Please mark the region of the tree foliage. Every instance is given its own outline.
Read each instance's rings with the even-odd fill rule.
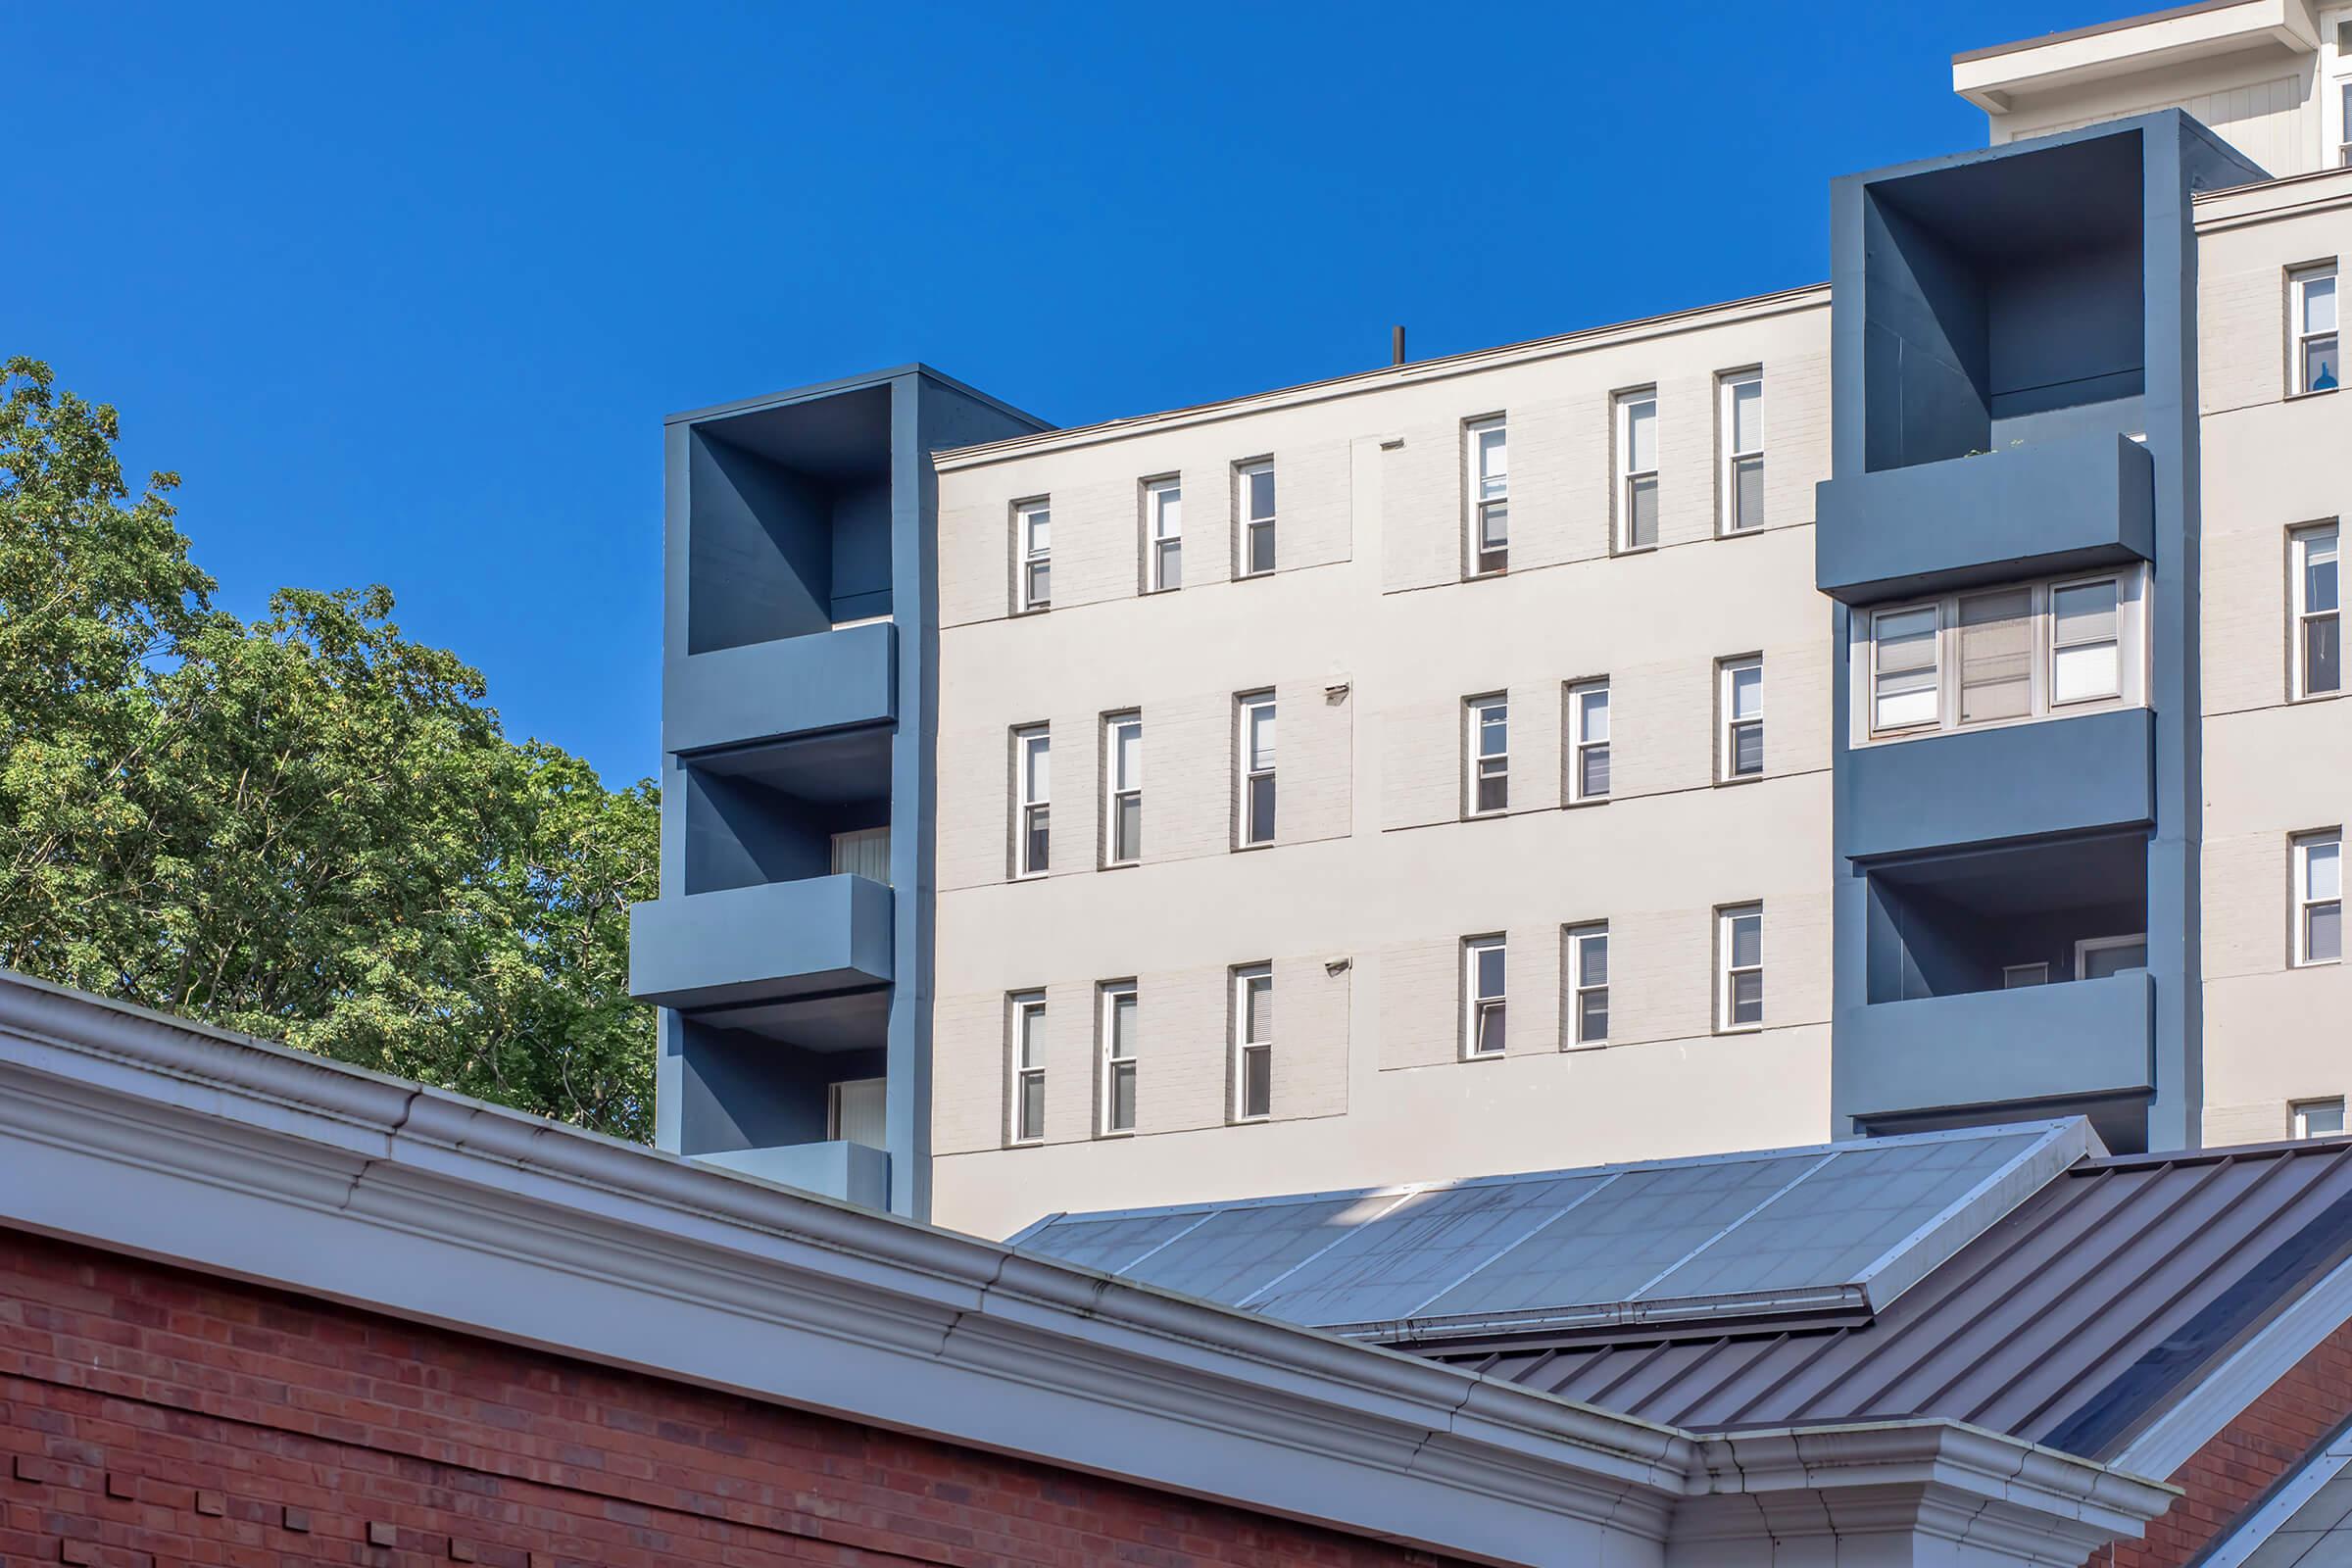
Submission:
[[[0,378],[0,965],[640,1140],[652,1133],[652,1014],[626,998],[627,903],[655,894],[659,805],[652,781],[610,792],[584,762],[547,744],[507,740],[477,673],[454,656],[403,637],[387,590],[281,590],[253,622],[221,611],[174,519],[175,474],[157,472],[134,498],[116,459],[117,412],[57,389],[45,364],[14,358]]]

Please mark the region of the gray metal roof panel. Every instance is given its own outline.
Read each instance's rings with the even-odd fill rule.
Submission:
[[[2352,1142],[2091,1160],[2046,1186],[1866,1323],[1716,1333],[1671,1330],[1442,1352],[1499,1376],[1616,1411],[1701,1430],[1923,1416],[1966,1420],[2098,1459],[2120,1452],[2170,1393],[2216,1365],[2261,1324],[2352,1251]]]

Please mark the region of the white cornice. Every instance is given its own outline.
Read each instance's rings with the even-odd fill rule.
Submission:
[[[1823,283],[1526,342],[1378,368],[1346,376],[1158,413],[935,452],[933,464],[943,472],[1295,407],[1636,342],[1827,308],[1831,285]]]
[[[1851,1508],[1896,1480],[1918,1487],[1912,1529],[1937,1530],[1936,1497],[1976,1520],[1974,1542],[2004,1519],[2001,1548],[2021,1562],[2131,1533],[2165,1500],[2161,1490],[2004,1439],[1933,1422],[1699,1439],[1438,1364],[1306,1331],[740,1177],[398,1081],[0,974],[0,1223],[648,1374],[1025,1456],[1484,1560],[1659,1568],[1680,1507],[1736,1490],[1806,1495],[1814,1509]]]

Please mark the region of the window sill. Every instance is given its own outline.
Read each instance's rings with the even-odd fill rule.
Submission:
[[[1612,558],[1638,556],[1655,553],[1662,547],[1657,544],[1646,545],[1613,545],[1610,552]]]
[[[1512,814],[1509,808],[1505,807],[1487,810],[1463,813],[1459,818],[1462,823],[1503,819]]]
[[[2289,706],[2299,706],[2330,702],[2340,700],[2347,695],[2343,690],[2308,693],[2289,698]]]
[[[1263,1115],[1229,1118],[1228,1125],[1238,1127],[1270,1125],[1275,1119],[1268,1113]]]
[[[1276,575],[1281,568],[1276,567],[1255,571],[1235,571],[1229,580],[1235,583],[1269,579]]]
[[[1769,773],[1752,773],[1726,777],[1720,776],[1714,780],[1714,786],[1718,788],[1744,787],[1761,783],[1770,777]]]
[[[1017,884],[1041,882],[1048,879],[1053,873],[1049,870],[1016,873],[1006,879],[1009,884]]]
[[[1114,1141],[1130,1139],[1136,1136],[1135,1129],[1098,1131],[1095,1135],[1096,1141]]]
[[[1475,1062],[1499,1061],[1507,1058],[1507,1051],[1501,1051],[1460,1054],[1458,1059],[1464,1063]]]
[[[1750,526],[1739,528],[1725,528],[1719,527],[1715,537],[1720,540],[1735,540],[1761,536],[1771,531],[1771,525],[1767,523],[1758,523]]]
[[[2285,395],[2283,401],[2294,402],[2327,397],[2334,394],[2342,389],[2338,387],[2328,387],[2291,391]]]
[[[2341,968],[2343,960],[2339,958],[2306,959],[2293,962],[2288,966],[2293,970]]]
[[[1574,810],[1600,808],[1611,804],[1615,797],[1607,795],[1602,795],[1583,799],[1564,801],[1561,809]]]
[[[1139,858],[1130,860],[1105,862],[1098,866],[1097,870],[1105,872],[1140,868],[1143,863]]]
[[[1237,854],[1247,854],[1263,852],[1279,847],[1276,842],[1269,841],[1264,843],[1249,844],[1239,844],[1232,846],[1230,853]]]
[[[1003,1146],[1006,1151],[1038,1149],[1046,1146],[1043,1138],[1009,1140]]]
[[[1052,607],[1050,603],[1016,608],[1011,612],[1011,618],[1026,618],[1045,614],[1051,612]]]
[[[1610,1048],[1611,1042],[1605,1040],[1595,1041],[1576,1042],[1563,1044],[1560,1049],[1563,1054],[1589,1053],[1605,1051]]]
[[[1740,1036],[1761,1034],[1767,1026],[1762,1023],[1740,1025],[1720,1025],[1713,1031],[1716,1036]]]
[[[1139,597],[1158,597],[1175,594],[1182,591],[1182,584],[1171,587],[1148,587],[1143,589]]]
[[[1503,579],[1509,575],[1509,568],[1506,566],[1488,571],[1480,572],[1466,572],[1459,580],[1464,583],[1483,582]]]

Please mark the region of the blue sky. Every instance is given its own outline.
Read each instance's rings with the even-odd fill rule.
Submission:
[[[182,470],[182,522],[231,609],[254,613],[274,586],[391,585],[405,628],[481,666],[509,729],[580,752],[617,785],[657,765],[662,416],[917,358],[1057,423],[1087,423],[1385,364],[1391,323],[1406,322],[1415,359],[1822,280],[1828,181],[1833,174],[1981,144],[1984,117],[1948,92],[1950,52],[2124,15],[2125,0],[1820,5],[739,6],[14,7],[0,20],[17,151],[0,165],[0,351],[49,359],[64,384],[122,408],[128,463]]]

